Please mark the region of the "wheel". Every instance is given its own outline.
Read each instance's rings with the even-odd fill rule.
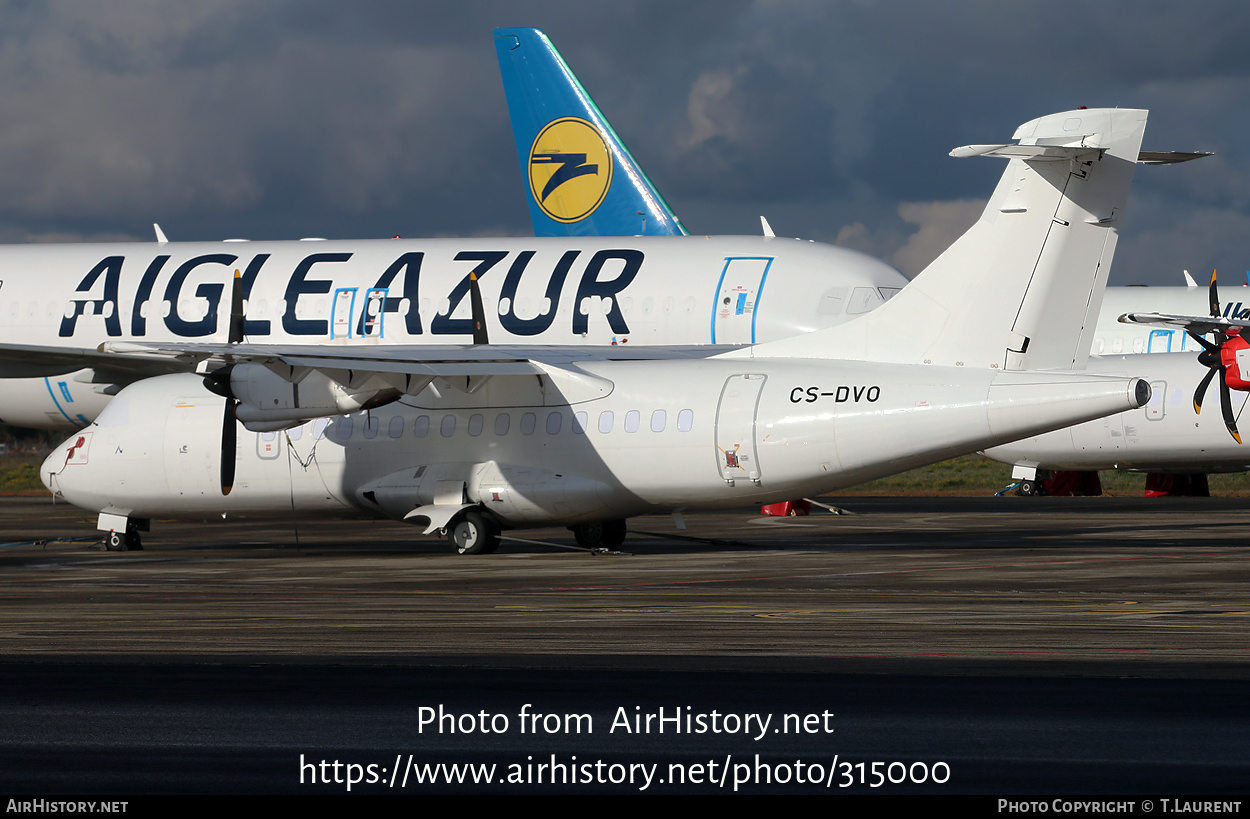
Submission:
[[[125,546],[126,550],[135,551],[139,551],[143,550],[140,535],[138,529],[133,526],[128,526],[125,535]]]
[[[105,537],[105,546],[108,551],[126,551],[128,548],[126,534],[115,530],[109,532]]]
[[[619,548],[623,544],[627,534],[627,528],[625,519],[617,519],[603,522],[603,535],[602,544],[604,548],[613,549]]]
[[[1020,482],[1017,492],[1018,496],[1036,496],[1040,494],[1041,482],[1036,479],[1025,479]]]
[[[499,546],[499,527],[489,515],[475,510],[468,510],[449,528],[449,537],[458,553],[468,555],[493,553]]]
[[[598,548],[615,549],[622,545],[627,533],[625,520],[617,519],[576,525],[570,528],[573,532],[577,543],[584,548]]]

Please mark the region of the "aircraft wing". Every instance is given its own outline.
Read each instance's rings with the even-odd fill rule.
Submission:
[[[1118,322],[1129,324],[1166,326],[1186,330],[1197,335],[1203,335],[1218,331],[1230,336],[1238,333],[1248,324],[1243,321],[1236,321],[1225,317],[1197,316],[1190,316],[1156,313],[1126,313],[1119,317]]]
[[[233,343],[154,343],[110,342],[100,345],[99,354],[205,374],[207,388],[227,398],[227,412],[254,431],[286,428],[313,418],[343,415],[392,401],[404,395],[417,396],[432,387],[438,396],[448,389],[467,395],[478,393],[487,382],[523,377],[513,382],[515,393],[542,404],[555,399],[567,403],[608,395],[615,386],[610,380],[576,367],[593,361],[698,359],[735,349],[738,345],[708,345],[683,347],[565,346],[535,347],[481,344],[465,346],[301,345]]]
[[[0,384],[4,378],[28,378],[60,375],[88,368],[94,369],[103,381],[128,383],[145,378],[184,370],[175,361],[120,357],[92,348],[54,347],[36,345],[0,344]]]
[[[94,354],[116,360],[147,362],[152,365],[163,362],[172,370],[207,371],[239,363],[259,364],[276,370],[288,368],[437,376],[525,375],[543,373],[546,367],[566,367],[581,362],[616,360],[661,360],[706,358],[740,348],[745,345],[625,346],[517,345],[314,345],[227,343],[169,343],[105,342]]]

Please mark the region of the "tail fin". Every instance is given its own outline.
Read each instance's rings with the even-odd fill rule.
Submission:
[[[978,222],[886,304],[855,321],[819,333],[756,348],[755,355],[814,355],[842,358],[1011,370],[1082,369],[1086,364],[1148,114],[1145,110],[1083,109],[1043,117],[1020,126],[1012,144],[966,146],[950,152],[954,156],[996,156],[1009,158],[1008,166]]]
[[[631,235],[683,235],[687,233],[548,38],[539,29],[529,28],[494,29],[495,44],[536,236]]]

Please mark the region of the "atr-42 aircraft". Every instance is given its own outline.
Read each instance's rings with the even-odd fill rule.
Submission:
[[[0,422],[40,428],[71,429],[87,426],[123,386],[167,371],[161,364],[100,356],[95,349],[103,341],[183,341],[225,339],[231,276],[239,269],[246,308],[243,336],[253,342],[347,346],[448,344],[470,339],[469,276],[474,273],[492,310],[493,340],[504,343],[579,344],[608,346],[742,344],[768,341],[839,324],[880,304],[908,283],[895,269],[865,254],[827,245],[762,237],[689,237],[557,53],[511,47],[517,40],[497,33],[496,42],[538,238],[438,240],[171,243],[125,244],[0,246],[0,314],[6,318],[0,341]],[[344,398],[343,412],[359,408]]]
[[[473,274],[464,283],[476,345],[452,348],[301,344],[293,328],[329,333],[332,322],[299,312],[282,320],[286,338],[247,342],[243,278],[233,292],[228,342],[111,341],[101,346],[100,360],[189,371],[142,380],[122,390],[94,425],[71,437],[41,468],[48,488],[76,504],[96,511],[113,547],[138,544],[138,532],[153,516],[316,513],[357,513],[417,523],[428,533],[446,528],[461,553],[492,551],[503,528],[559,523],[570,526],[585,545],[619,545],[629,516],[651,511],[725,507],[806,496],[1142,405],[1149,400],[1149,385],[1137,377],[1090,375],[1084,368],[1146,121],[1145,111],[1100,109],[1063,112],[1024,124],[1009,144],[966,146],[953,155],[1006,157],[1009,163],[979,222],[887,304],[842,325],[727,351],[630,348],[638,360],[615,359],[616,347],[495,345],[516,317],[481,308],[507,294],[481,292]],[[618,274],[582,277],[611,309],[633,258],[685,246],[689,237],[639,238],[625,251],[596,251]],[[291,278],[288,303],[330,288],[312,266],[337,264],[320,258]],[[578,240],[532,240],[552,259]],[[239,440],[238,428],[286,432],[280,437]]]

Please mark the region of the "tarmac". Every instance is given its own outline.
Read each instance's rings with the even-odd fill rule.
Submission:
[[[321,520],[154,521],[140,552],[105,552],[95,544],[94,517],[46,498],[0,498],[0,791],[22,793],[346,793],[330,767],[310,773],[307,760],[374,765],[375,782],[357,781],[353,793],[831,792],[882,793],[1241,793],[1249,782],[1250,558],[1244,545],[1250,514],[1245,499],[1039,498],[827,498],[845,513],[769,519],[752,510],[694,514],[635,518],[620,554],[587,553],[562,529],[512,531],[494,556],[458,556],[445,541],[390,522]],[[517,772],[512,783],[426,782],[397,787],[393,774],[417,764],[537,764],[551,757],[548,779]],[[550,780],[573,757],[610,764],[680,766],[663,782]],[[771,733],[673,731],[678,715],[772,715]],[[533,711],[588,716],[596,731],[521,732]],[[926,779],[873,784],[872,761],[925,765]],[[819,759],[827,780],[818,785],[757,765]],[[460,716],[481,713],[510,721],[504,731],[466,730]],[[620,721],[658,711],[652,731],[627,731]],[[713,759],[723,766],[719,783],[713,770],[688,771]],[[936,781],[937,762],[952,772],[947,782]],[[797,730],[776,732],[790,714]],[[457,719],[422,723],[434,713]]]

